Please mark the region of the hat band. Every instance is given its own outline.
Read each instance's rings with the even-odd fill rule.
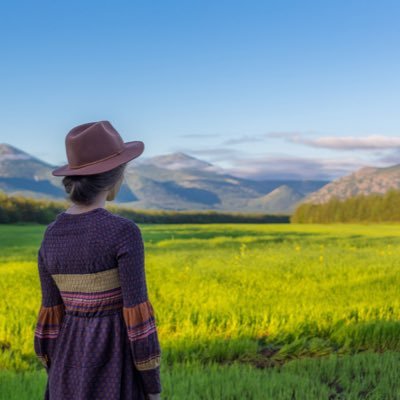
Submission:
[[[69,168],[74,169],[84,167],[89,165],[96,164],[97,163],[108,159],[114,157],[119,154],[125,149],[123,148],[117,152],[106,157],[101,159],[99,159],[95,161],[83,164],[76,166],[71,166],[70,164]]]

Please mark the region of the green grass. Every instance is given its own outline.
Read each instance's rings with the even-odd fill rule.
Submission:
[[[228,399],[232,400],[253,399],[296,399],[300,400],[321,399],[372,399],[379,400],[400,398],[400,392],[398,382],[398,368],[400,357],[399,352],[387,352],[381,355],[367,352],[349,356],[330,355],[322,358],[289,361],[281,367],[266,369],[258,369],[246,364],[221,365],[216,363],[202,366],[197,363],[181,363],[169,368],[163,366],[161,371],[164,385],[163,399],[176,400],[184,399],[205,400]],[[42,371],[18,373],[4,370],[0,375],[0,400],[16,399],[21,400],[41,399],[46,382],[46,373]]]
[[[273,225],[244,224],[148,225],[140,224],[146,247],[146,268],[149,296],[155,310],[162,353],[162,376],[165,399],[355,399],[359,398],[400,399],[400,386],[395,375],[399,365],[400,345],[400,225]],[[33,352],[33,333],[40,304],[40,287],[37,275],[36,254],[45,227],[32,225],[0,225],[0,291],[3,295],[0,299],[0,391],[8,399],[39,399],[45,380],[41,366]]]

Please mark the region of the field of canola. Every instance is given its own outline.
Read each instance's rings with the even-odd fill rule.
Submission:
[[[149,296],[155,310],[162,353],[162,399],[274,399],[400,399],[400,225],[311,225],[235,224],[155,225],[137,224],[141,227],[146,249],[146,271]],[[37,273],[36,257],[45,225],[0,225],[0,399],[41,400],[46,376],[33,351],[33,334],[40,303],[40,286]]]

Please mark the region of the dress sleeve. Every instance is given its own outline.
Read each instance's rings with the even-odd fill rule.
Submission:
[[[117,256],[120,280],[123,299],[123,316],[127,331],[134,363],[141,376],[145,392],[149,394],[161,393],[162,389],[160,378],[161,351],[159,342],[154,309],[148,297],[145,268],[145,259],[143,239],[139,227],[132,221],[127,221],[130,223],[125,225],[123,231],[120,235]]]
[[[37,319],[34,337],[34,351],[48,373],[50,367],[57,339],[65,312],[65,307],[58,288],[51,275],[46,268],[41,247],[38,252],[38,268],[42,297],[41,304]]]

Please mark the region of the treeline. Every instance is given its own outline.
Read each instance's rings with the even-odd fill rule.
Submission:
[[[113,213],[135,221],[139,223],[289,223],[290,215],[275,215],[255,213],[230,212],[208,211],[196,211],[134,210],[113,205],[106,204],[106,209]],[[0,191],[0,223],[6,224],[15,223],[33,223],[48,224],[54,220],[58,214],[66,210],[71,204],[66,201],[61,201],[41,200],[19,196],[10,196],[5,193]]]
[[[392,189],[383,194],[358,195],[345,200],[341,200],[334,198],[323,204],[302,203],[294,212],[290,219],[291,223],[336,223],[393,222],[400,222],[400,190]]]

